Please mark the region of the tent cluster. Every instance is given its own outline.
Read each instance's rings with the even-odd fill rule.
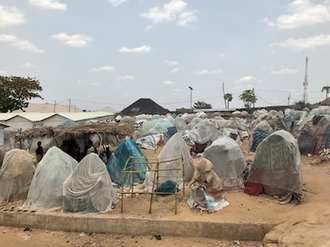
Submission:
[[[5,153],[0,150],[0,203],[25,199],[24,208],[46,208],[61,207],[63,212],[110,212],[118,202],[119,194],[117,188],[140,188],[145,192],[159,192],[171,194],[190,183],[191,195],[187,203],[192,207],[216,211],[228,205],[223,196],[223,191],[243,191],[251,195],[264,194],[278,198],[280,204],[293,203],[300,204],[303,199],[300,154],[316,154],[321,150],[330,148],[330,107],[323,107],[309,112],[297,112],[293,110],[283,112],[269,111],[254,111],[252,121],[240,117],[232,116],[226,119],[218,115],[209,116],[205,113],[174,115],[139,115],[135,117],[117,117],[117,127],[96,126],[77,126],[51,130],[41,128],[20,134],[19,140],[23,142],[28,136],[35,143],[37,135],[53,137],[53,141],[42,160],[36,165],[35,157],[25,150],[13,149]],[[91,153],[78,160],[70,153],[53,144],[59,143],[59,136],[72,137],[84,139],[91,134],[99,136],[100,147],[113,140],[117,141],[116,149],[105,153],[106,148],[99,148],[102,152]],[[161,149],[157,158],[157,165],[150,165],[140,148]],[[255,152],[254,159],[248,162],[244,159],[244,152]],[[198,158],[195,163],[193,158]]]
[[[242,114],[233,115],[226,119],[216,114],[208,115],[204,113],[175,115],[168,114],[164,116],[156,115],[139,115],[135,117],[124,117],[128,120],[135,123],[135,134],[136,142],[140,147],[154,149],[158,147],[158,143],[163,137],[165,146],[175,132],[180,134],[189,150],[192,157],[200,157],[206,159],[212,163],[215,174],[221,179],[224,191],[244,191],[249,194],[257,195],[264,194],[278,198],[280,203],[301,203],[303,195],[302,190],[302,179],[300,165],[300,155],[304,142],[300,140],[303,134],[302,129],[307,129],[309,134],[313,136],[315,140],[307,143],[313,147],[307,153],[317,154],[319,150],[328,148],[330,144],[328,135],[329,127],[328,121],[329,115],[329,107],[321,107],[311,111],[299,111],[288,109],[284,112],[274,110],[270,111],[263,110],[254,112],[250,121]],[[244,161],[244,154],[247,152],[255,153],[255,159],[250,162]],[[313,128],[307,127],[306,123],[312,123]],[[286,174],[286,176],[274,175],[279,174]],[[318,126],[316,119],[320,122]],[[259,188],[256,192],[255,187]]]
[[[5,153],[3,164],[0,170],[0,203],[6,203],[21,200],[25,200],[23,208],[32,210],[62,207],[64,212],[78,212],[82,213],[93,212],[106,212],[112,210],[118,200],[115,189],[112,185],[111,179],[104,164],[97,154],[92,153],[83,158],[79,163],[74,159],[60,149],[55,146],[49,149],[41,161],[37,165],[34,157],[25,150],[15,149]]]

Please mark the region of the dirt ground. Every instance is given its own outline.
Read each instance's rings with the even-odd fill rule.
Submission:
[[[280,206],[274,198],[261,196],[257,197],[250,196],[242,192],[227,192],[223,195],[229,203],[227,207],[214,213],[200,212],[189,208],[187,201],[190,189],[186,189],[186,197],[179,196],[178,213],[174,214],[174,196],[157,197],[153,200],[152,213],[149,215],[150,195],[140,195],[124,199],[124,212],[120,213],[120,202],[108,216],[129,216],[139,218],[157,219],[196,220],[207,221],[269,223],[278,224],[271,232],[266,235],[263,246],[271,247],[280,246],[330,246],[329,205],[330,200],[329,185],[329,162],[316,165],[309,164],[310,158],[306,156],[301,156],[305,196],[301,205],[288,204]],[[13,228],[0,226],[0,246],[56,246],[179,246],[184,247],[197,246],[247,246],[251,247],[262,246],[262,242],[232,241],[224,241],[220,239],[190,238],[182,238],[170,236],[161,236],[161,241],[154,236],[124,236],[105,234],[58,232],[34,229]],[[142,150],[149,160],[155,159],[160,151],[148,150]],[[20,203],[6,205],[8,207],[19,207]],[[253,159],[253,154],[248,154],[245,159]]]

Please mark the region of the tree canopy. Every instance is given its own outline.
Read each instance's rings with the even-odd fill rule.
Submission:
[[[243,101],[244,105],[246,108],[250,109],[252,104],[254,105],[257,101],[257,98],[254,92],[254,90],[250,89],[243,91],[243,93],[239,95],[239,99]]]
[[[203,101],[197,101],[196,103],[195,101],[193,108],[196,109],[212,109],[212,105],[207,103]]]
[[[37,79],[28,77],[6,76],[0,76],[0,112],[5,113],[9,111],[10,112],[21,109],[20,110],[24,111],[23,107],[24,108],[28,107],[29,102],[27,101],[35,98],[39,98],[43,99],[39,94],[42,90],[40,83]]]
[[[322,88],[322,92],[325,91],[326,95],[326,100],[328,97],[328,95],[330,91],[330,86],[325,86]]]
[[[227,108],[229,108],[229,104],[233,99],[233,98],[232,94],[228,93],[227,92],[224,96],[225,104],[225,108],[229,109]]]

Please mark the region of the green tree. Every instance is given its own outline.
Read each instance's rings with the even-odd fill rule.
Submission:
[[[322,88],[322,92],[325,91],[326,95],[326,100],[328,97],[328,95],[330,91],[330,86],[325,86]]]
[[[225,104],[225,108],[228,109],[229,108],[229,104],[233,99],[233,98],[232,94],[228,93],[227,92],[224,96]]]
[[[243,93],[239,95],[239,99],[243,101],[245,108],[250,109],[252,104],[253,104],[254,107],[254,105],[257,101],[257,98],[254,92],[254,90],[250,89],[243,91]]]
[[[301,100],[297,102],[295,102],[295,109],[300,110],[304,110],[305,108],[309,108],[311,105],[310,104],[305,102],[306,101]]]
[[[20,110],[24,111],[23,107],[24,108],[28,107],[29,102],[27,101],[35,98],[39,98],[44,99],[38,94],[43,90],[38,80],[34,78],[26,77],[28,78],[13,76],[0,76],[0,112],[4,113],[9,112],[20,109]]]
[[[212,109],[212,105],[207,103],[203,101],[197,101],[196,103],[195,101],[193,108],[196,109]]]

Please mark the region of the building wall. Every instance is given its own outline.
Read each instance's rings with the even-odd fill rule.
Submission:
[[[33,122],[22,117],[18,116],[17,116],[13,118],[12,118],[5,122],[5,124],[15,129],[20,129],[24,130],[33,128]]]
[[[4,145],[4,127],[3,129],[0,125],[0,147]]]
[[[49,118],[44,120],[43,122],[43,126],[51,126],[55,127],[62,123],[64,121],[68,119],[64,117],[59,115],[55,115]]]

